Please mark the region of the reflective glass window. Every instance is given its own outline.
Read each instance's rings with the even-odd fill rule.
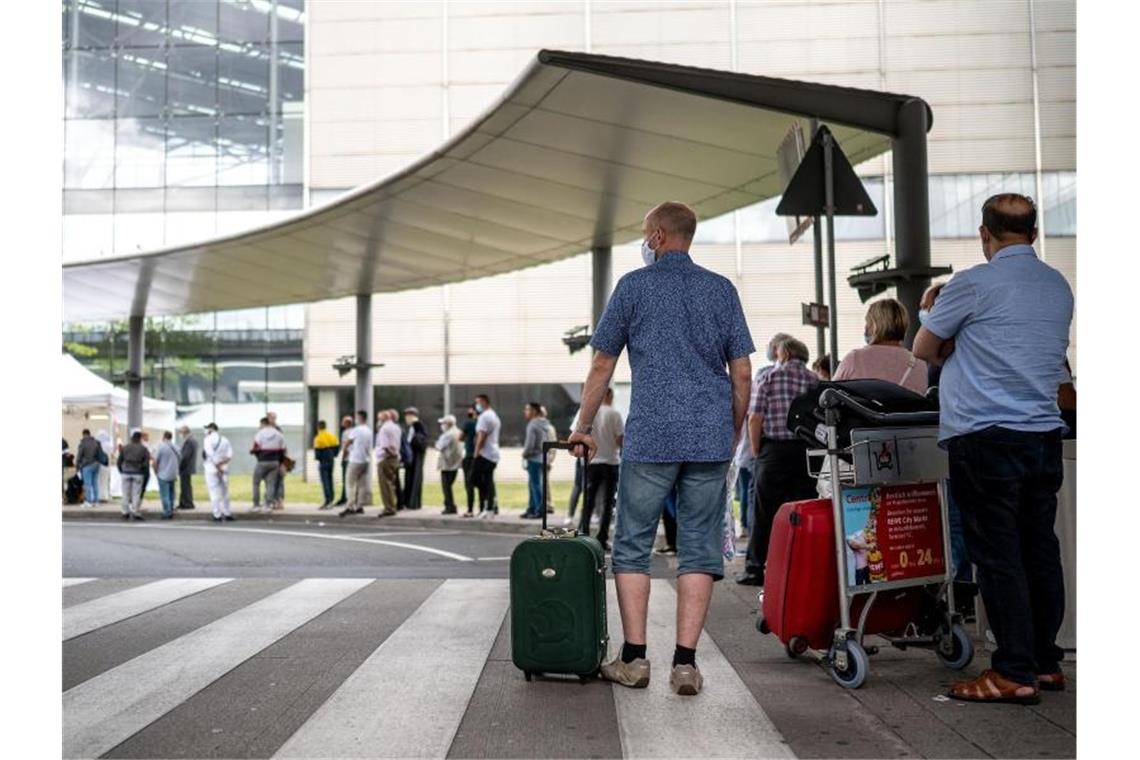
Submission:
[[[270,32],[268,11],[270,3],[256,3],[239,0],[220,0],[218,7],[219,13],[219,37],[224,41],[240,43],[262,43],[268,41]]]
[[[161,118],[124,118],[116,121],[115,146],[115,186],[121,188],[133,188],[137,187],[156,188],[165,185],[165,120]]]
[[[218,56],[216,47],[208,45],[176,45],[169,50],[169,66],[167,95],[169,112],[175,114],[215,115],[217,111],[217,94]]]
[[[222,111],[227,114],[261,114],[267,112],[270,92],[269,71],[269,45],[248,45],[237,51],[228,50],[223,46],[219,52],[218,90],[219,104]]]
[[[114,218],[111,213],[105,214],[72,214],[63,216],[62,233],[63,255],[64,261],[85,260],[110,255],[113,249],[114,227]]]
[[[298,42],[304,40],[305,14],[305,0],[278,0],[277,7],[277,38],[279,42]]]
[[[166,95],[166,85],[167,65],[165,49],[161,47],[136,47],[118,51],[115,89],[117,104],[117,116],[162,116]]]
[[[218,27],[218,5],[213,2],[194,1],[188,2],[184,0],[169,3],[169,17],[170,37],[173,44],[195,43],[204,44],[212,44],[216,42]]]
[[[1050,172],[1043,175],[1044,197],[1044,228],[1047,236],[1075,236],[1077,229],[1077,215],[1076,190],[1077,176],[1076,172]]]
[[[301,102],[304,97],[304,43],[282,43],[277,45],[277,78],[278,98],[279,102]]]
[[[116,36],[115,7],[115,0],[67,0],[64,4],[64,22],[63,33],[68,45],[74,48],[106,48],[114,44]]]
[[[117,11],[116,44],[124,47],[162,45],[166,40],[167,12],[168,3],[161,0],[118,0]],[[103,0],[103,5],[110,5],[109,0]]]
[[[219,121],[218,134],[218,185],[266,185],[269,180],[269,127],[267,119],[251,116],[226,116]]]
[[[115,107],[115,60],[108,49],[80,50],[67,51],[64,55],[64,66],[66,113],[67,118],[92,118],[113,116]]]
[[[179,186],[212,186],[216,184],[217,157],[216,122],[215,117],[203,116],[172,116],[168,121],[166,149],[166,185]]]
[[[88,120],[75,119],[65,122],[65,167],[64,188],[97,189],[113,187],[114,167],[115,125],[114,120],[104,119]]]

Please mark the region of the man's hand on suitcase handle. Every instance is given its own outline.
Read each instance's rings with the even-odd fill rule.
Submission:
[[[582,458],[584,452],[587,463],[593,458],[596,452],[597,446],[596,442],[590,434],[575,431],[571,433],[567,441],[568,444],[580,444],[571,446],[571,452],[574,457],[578,458]]]

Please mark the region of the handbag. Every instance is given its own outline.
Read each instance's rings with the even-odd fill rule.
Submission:
[[[95,456],[95,461],[102,466],[109,466],[109,460],[108,456],[101,445],[97,445],[97,450]]]
[[[281,466],[284,471],[288,473],[293,471],[296,464],[295,460],[287,456],[283,455],[281,461]]]

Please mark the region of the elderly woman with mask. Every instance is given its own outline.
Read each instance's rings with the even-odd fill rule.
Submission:
[[[898,300],[887,298],[872,303],[868,309],[865,324],[865,338],[867,345],[849,352],[842,360],[831,379],[836,381],[858,379],[878,379],[895,383],[919,394],[925,394],[927,387],[927,363],[915,357],[902,343],[910,323],[906,309]]]

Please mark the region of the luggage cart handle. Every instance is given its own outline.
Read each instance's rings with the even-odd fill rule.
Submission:
[[[821,394],[819,400],[819,406],[824,409],[845,407],[858,413],[870,420],[885,425],[891,424],[898,425],[939,425],[939,411],[917,412],[903,412],[889,413],[877,411],[861,403],[845,392],[836,388],[827,388]]]
[[[541,508],[542,530],[545,534],[548,530],[547,524],[546,503],[549,491],[548,474],[548,451],[553,450],[561,450],[572,451],[577,448],[586,448],[586,444],[582,442],[554,441],[543,441],[541,445],[542,459],[542,504]],[[588,492],[588,469],[589,463],[584,458],[583,462],[582,483],[581,488],[583,499]],[[575,530],[571,525],[570,530]]]

